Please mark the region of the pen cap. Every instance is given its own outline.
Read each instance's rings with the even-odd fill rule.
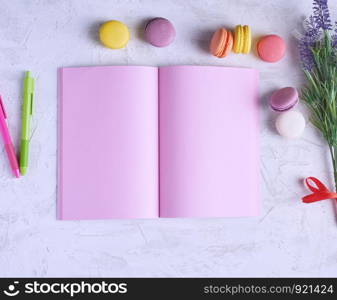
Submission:
[[[29,71],[27,71],[26,73],[25,80],[24,78],[25,82],[25,83],[24,87],[26,92],[31,93],[33,92],[34,88],[34,80],[31,76],[31,72]]]

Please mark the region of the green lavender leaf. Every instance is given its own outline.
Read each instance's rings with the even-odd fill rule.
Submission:
[[[307,85],[302,89],[301,96],[302,101],[304,101],[311,113],[310,121],[322,134],[328,144],[332,158],[336,188],[337,191],[337,116],[337,56],[336,49],[333,45],[333,41],[330,35],[329,31],[325,30],[322,39],[315,43],[311,50],[313,55],[314,62],[314,66],[310,71],[304,70],[305,75],[307,79]]]

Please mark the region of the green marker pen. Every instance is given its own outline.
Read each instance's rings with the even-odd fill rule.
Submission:
[[[23,101],[22,116],[22,129],[21,138],[20,161],[20,171],[22,175],[26,174],[28,166],[29,145],[30,135],[30,125],[31,119],[33,112],[34,90],[34,80],[31,76],[31,74],[28,70],[25,75],[24,82],[24,88],[23,95],[24,97]]]

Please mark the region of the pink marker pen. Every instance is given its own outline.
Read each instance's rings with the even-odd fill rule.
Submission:
[[[9,132],[8,127],[6,121],[7,117],[1,96],[0,97],[0,131],[4,141],[5,147],[7,153],[11,168],[15,176],[15,177],[19,178],[20,174],[18,162],[14,148]]]

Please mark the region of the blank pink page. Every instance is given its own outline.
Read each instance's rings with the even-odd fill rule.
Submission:
[[[160,217],[221,217],[254,216],[258,214],[259,208],[258,135],[258,73],[254,69],[192,66],[161,67],[159,71],[160,143]]]
[[[158,69],[151,67],[123,66],[105,67],[64,68],[60,70],[59,137],[59,172],[58,195],[58,210],[60,219],[93,219],[116,218],[149,218],[158,217]]]

